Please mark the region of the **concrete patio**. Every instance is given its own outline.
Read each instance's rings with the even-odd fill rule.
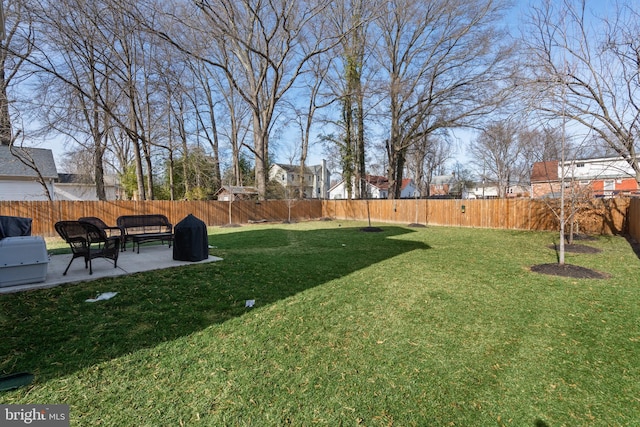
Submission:
[[[211,255],[211,248],[208,259],[196,262],[173,260],[173,249],[165,245],[143,245],[140,249],[140,253],[133,252],[129,247],[127,251],[119,253],[116,269],[111,260],[100,258],[92,260],[93,275],[89,275],[89,269],[85,269],[84,260],[80,258],[74,259],[66,275],[62,275],[72,257],[71,253],[60,255],[51,255],[48,263],[46,280],[43,282],[11,286],[0,287],[0,294],[17,292],[36,289],[48,288],[64,284],[94,280],[106,277],[113,277],[147,271],[170,268],[181,266],[219,261],[223,259]]]

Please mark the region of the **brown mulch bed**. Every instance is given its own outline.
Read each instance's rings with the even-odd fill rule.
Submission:
[[[380,232],[384,231],[380,228],[376,227],[366,227],[359,229],[363,232]]]
[[[532,266],[531,271],[543,274],[574,278],[595,279],[605,279],[611,277],[606,273],[601,272],[584,267],[568,264],[550,263]],[[574,243],[570,244],[566,243],[564,247],[565,252],[584,254],[595,254],[603,251],[601,249],[586,245]],[[573,240],[595,240],[592,236],[575,234]],[[553,244],[547,247],[559,252],[559,244]]]
[[[531,267],[531,271],[543,274],[551,275],[574,278],[593,279],[605,279],[611,277],[608,274],[587,268],[569,264],[560,265],[559,263],[552,263],[546,264],[535,265]]]

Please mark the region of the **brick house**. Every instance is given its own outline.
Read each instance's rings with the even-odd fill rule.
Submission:
[[[565,161],[564,165],[558,161],[535,162],[531,172],[531,189],[532,198],[559,197],[562,183],[561,177],[564,169],[565,182],[564,187],[583,192],[591,197],[612,197],[616,195],[631,195],[640,193],[634,171],[624,159],[619,157],[611,158],[597,158]]]

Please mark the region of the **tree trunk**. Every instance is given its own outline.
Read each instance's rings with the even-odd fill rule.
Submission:
[[[96,188],[96,197],[101,201],[105,201],[107,200],[104,182],[104,169],[103,164],[104,150],[104,146],[101,144],[95,147],[94,153],[94,177]]]
[[[11,144],[12,132],[8,103],[7,90],[7,83],[5,79],[5,73],[4,69],[5,65],[3,59],[0,65],[0,145],[8,146]]]
[[[258,194],[258,197],[261,201],[266,199],[267,178],[268,150],[268,129],[262,129],[260,126],[260,120],[254,113],[254,143],[255,165],[255,183]]]
[[[388,199],[395,199],[400,198],[401,194],[403,176],[403,172],[406,160],[406,149],[397,149],[395,141],[390,141],[387,146],[387,150],[389,163],[388,179],[389,183],[389,188]]]

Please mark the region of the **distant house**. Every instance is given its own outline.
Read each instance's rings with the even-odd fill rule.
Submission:
[[[0,146],[0,200],[27,201],[48,200],[45,189],[39,180],[38,171],[41,176],[43,182],[52,198],[55,198],[54,187],[54,181],[58,179],[58,175],[52,151],[48,149],[14,147],[13,150],[23,161],[16,157],[9,146]],[[38,172],[25,164],[25,162],[36,167]]]
[[[461,198],[464,199],[495,199],[499,197],[499,190],[498,186],[494,183],[483,183],[481,182],[468,185],[464,189],[463,187]]]
[[[476,183],[463,188],[461,198],[466,199],[495,199],[499,198],[499,186],[495,183]],[[530,197],[529,186],[520,184],[512,184],[505,190],[505,198],[517,198]]]
[[[258,192],[255,187],[245,186],[233,186],[223,185],[216,194],[217,200],[222,201],[249,200],[258,198]]]
[[[98,200],[95,181],[90,176],[78,174],[58,174],[58,181],[54,183],[55,197],[58,200],[71,200],[80,201],[78,200],[93,201]],[[117,176],[111,175],[105,175],[104,181],[106,200],[118,200],[123,199],[124,192],[119,183]]]
[[[564,186],[575,191],[580,191],[592,197],[611,197],[617,195],[625,195],[638,194],[639,190],[634,171],[622,157],[612,157],[608,158],[596,158],[565,161],[563,165],[560,161],[537,162],[532,166],[531,179],[531,198],[559,197],[562,186],[562,175],[564,170]]]
[[[506,191],[505,198],[518,198],[525,197],[530,198],[530,186],[521,184],[515,184],[509,186]]]
[[[382,176],[370,175],[365,176],[366,184],[366,188],[367,194],[362,197],[364,198],[377,199],[384,199],[388,198],[389,190],[389,183],[388,178]],[[400,198],[410,198],[419,197],[419,194],[414,184],[412,179],[407,178],[402,181]],[[345,181],[341,180],[329,190],[329,199],[346,199],[348,195]],[[355,179],[352,183],[352,199],[355,194]]]
[[[303,189],[305,198],[320,199],[328,198],[328,192],[330,185],[330,173],[326,166],[326,162],[323,161],[321,165],[306,166],[302,177]],[[281,185],[285,190],[287,196],[291,197],[297,194],[300,184],[300,165],[283,164],[277,163],[272,165],[269,171],[269,179]]]
[[[457,181],[456,180],[455,174],[450,174],[448,175],[441,175],[432,177],[431,181],[429,185],[429,196],[433,197],[444,196],[449,196],[455,185]]]

